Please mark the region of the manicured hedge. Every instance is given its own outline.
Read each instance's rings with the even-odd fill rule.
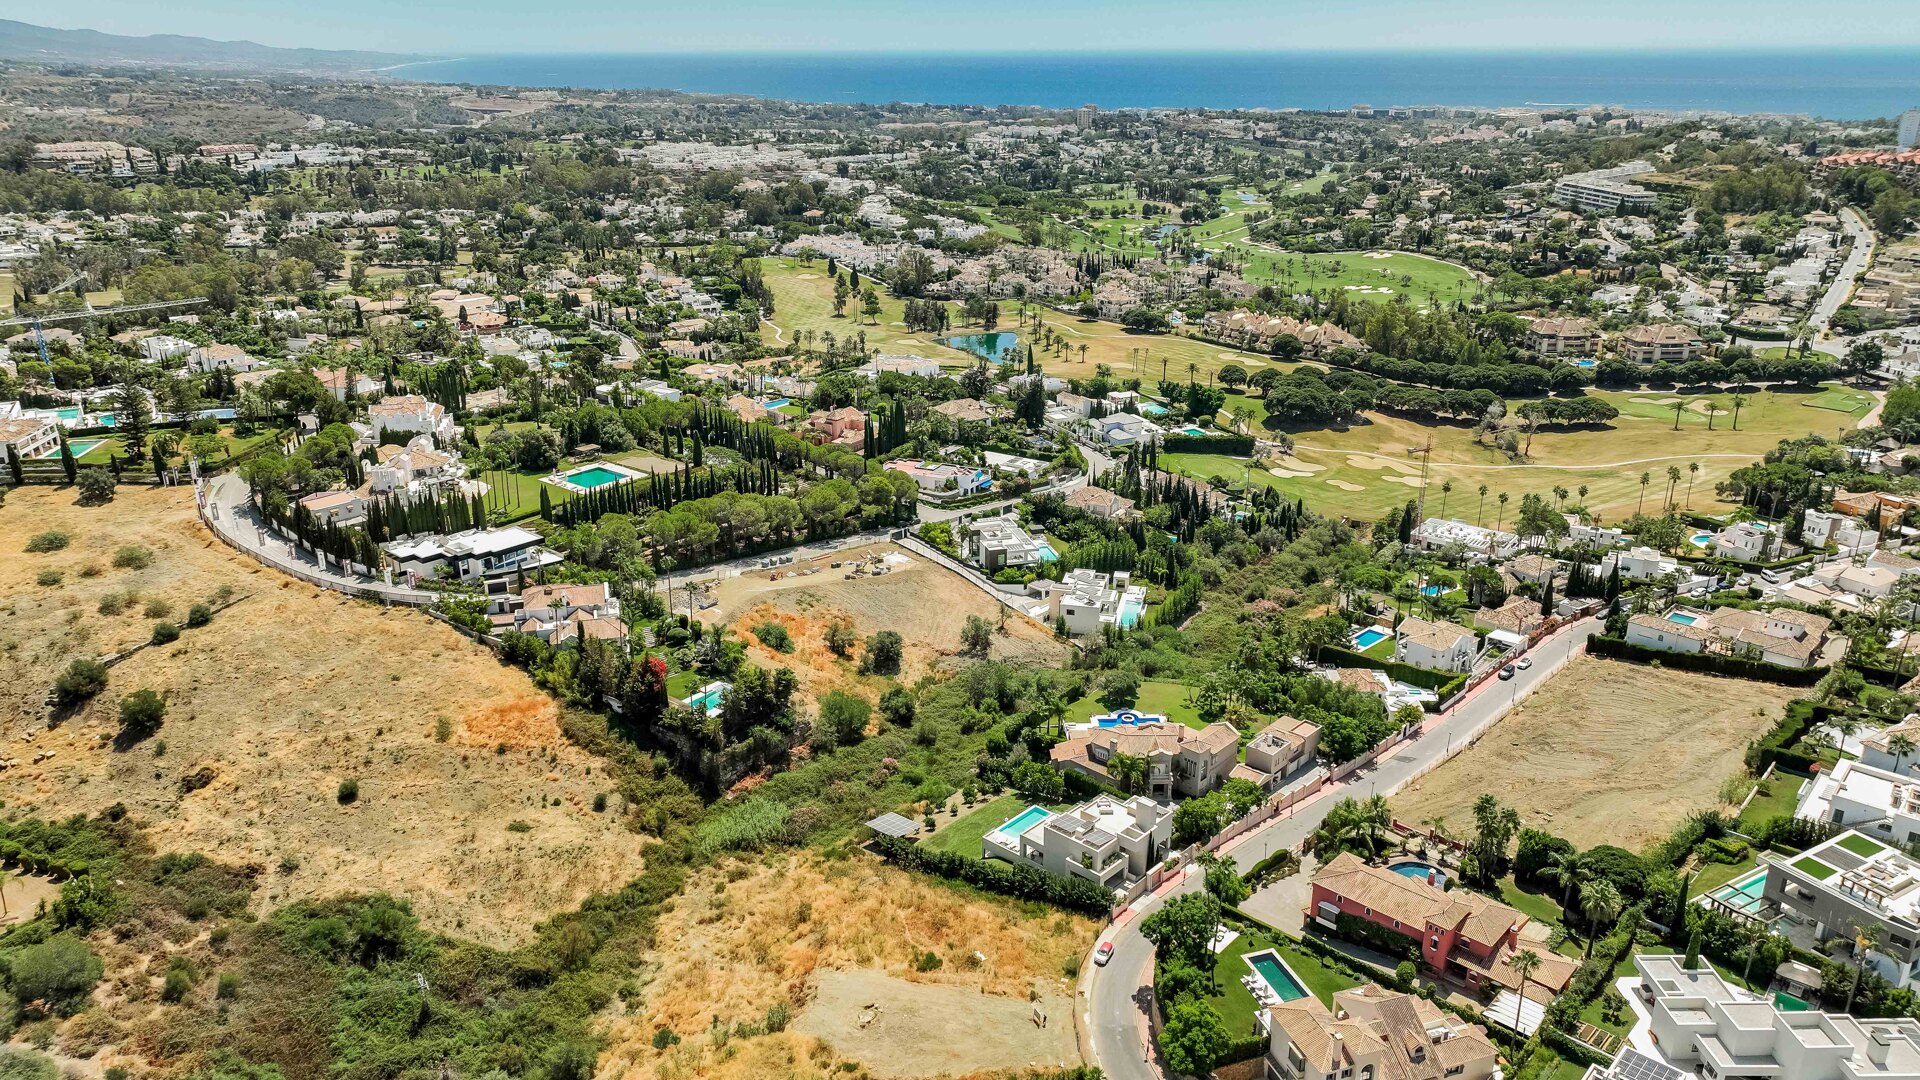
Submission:
[[[1710,653],[1682,653],[1644,647],[1619,638],[1595,634],[1588,639],[1588,651],[1593,654],[1642,663],[1656,662],[1665,667],[1796,686],[1813,686],[1829,671],[1826,667],[1791,668],[1776,664]]]
[[[1335,916],[1335,934],[1344,939],[1399,958],[1419,960],[1420,956],[1420,946],[1417,940],[1409,937],[1360,917],[1341,912]]]
[[[956,880],[981,889],[1017,898],[1044,902],[1095,917],[1108,915],[1114,906],[1115,896],[1110,890],[1086,879],[1051,874],[1034,868],[993,859],[974,858],[959,853],[928,850],[901,838],[879,837],[872,845],[881,856],[903,868]]]
[[[1806,700],[1798,700],[1788,703],[1782,716],[1770,730],[1747,749],[1744,762],[1754,775],[1762,774],[1770,764],[1794,772],[1811,773],[1816,758],[1794,748],[1815,724],[1824,720],[1822,707]]]
[[[1457,689],[1469,677],[1464,673],[1435,671],[1396,661],[1383,660],[1340,647],[1323,645],[1318,649],[1317,660],[1347,667],[1361,667],[1384,671],[1392,678],[1411,685],[1440,692],[1445,688]],[[1441,692],[1443,700],[1448,692]]]
[[[1217,435],[1199,436],[1176,434],[1166,434],[1161,437],[1161,451],[1168,453],[1188,453],[1224,455],[1238,457],[1250,457],[1254,450],[1254,438],[1243,435]]]

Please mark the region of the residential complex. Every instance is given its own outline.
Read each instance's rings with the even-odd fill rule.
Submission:
[[[1664,1062],[1718,1080],[1920,1080],[1920,1023],[1912,1019],[1868,1020],[1814,1011],[1789,1011],[1734,988],[1708,965],[1687,969],[1682,956],[1643,954],[1632,959],[1639,978],[1631,988],[1650,1015],[1650,1033]]]
[[[1668,323],[1657,323],[1631,327],[1622,333],[1619,340],[1620,352],[1628,360],[1642,364],[1681,363],[1697,358],[1704,348],[1704,343],[1697,332],[1686,326]]]
[[[1561,178],[1554,186],[1554,201],[1583,211],[1606,213],[1643,213],[1653,208],[1657,200],[1653,192],[1630,182],[1630,178],[1654,172],[1654,166],[1644,161],[1636,161],[1612,168],[1572,174]]]
[[[1765,864],[1765,885],[1755,917],[1773,918],[1773,928],[1803,946],[1851,957],[1858,928],[1875,928],[1878,940],[1866,951],[1869,965],[1892,985],[1906,987],[1920,980],[1920,863],[1900,850],[1861,831],[1847,830],[1799,855],[1772,860]],[[1859,812],[1861,801],[1883,798],[1899,801],[1900,829],[1910,828],[1916,810],[1914,785],[1850,774],[1846,786],[1825,796],[1828,802],[1802,807],[1815,813],[1823,806],[1846,813]],[[1893,843],[1905,843],[1905,836],[1891,836]],[[1883,783],[1888,791],[1872,791]]]
[[[1458,549],[1486,560],[1506,560],[1520,551],[1522,541],[1515,534],[1482,527],[1453,519],[1429,518],[1420,522],[1411,533],[1411,543],[1420,550],[1439,552]]]
[[[1054,557],[1044,540],[1033,537],[1011,517],[981,519],[967,523],[963,554],[989,573],[1011,568],[1016,569],[1039,564],[1044,558]]]
[[[1198,730],[1157,717],[1124,713],[1095,718],[1089,725],[1050,749],[1053,765],[1111,785],[1118,781],[1108,768],[1116,754],[1145,760],[1144,793],[1156,799],[1204,795],[1224,782],[1235,767],[1239,743],[1238,732],[1231,724],[1216,722]]]
[[[1171,843],[1173,808],[1140,795],[1122,799],[1103,794],[1089,801],[1056,813],[1033,805],[983,837],[983,856],[1030,866],[1055,874],[1077,876],[1117,890],[1140,878],[1167,856]]]
[[[1099,634],[1106,625],[1125,629],[1134,626],[1144,612],[1147,593],[1145,586],[1132,585],[1129,572],[1117,571],[1110,574],[1084,568],[1068,571],[1060,581],[1038,580],[1028,588],[1047,599],[1045,605],[1031,613],[1050,625],[1064,625],[1069,635],[1080,636]]]
[[[1831,621],[1824,617],[1795,609],[1781,608],[1759,611],[1725,607],[1710,611],[1677,607],[1663,614],[1645,613],[1628,618],[1625,641],[1648,648],[1681,653],[1713,652],[1750,658],[1788,667],[1813,668],[1819,659]]]
[[[1534,320],[1527,328],[1525,341],[1526,347],[1544,356],[1591,356],[1596,352],[1601,340],[1597,325],[1590,320],[1576,317],[1549,317]]]
[[[1317,1080],[1358,1077],[1376,1080],[1481,1080],[1500,1075],[1498,1050],[1482,1026],[1466,1022],[1423,997],[1390,991],[1373,984],[1336,991],[1331,1010],[1311,994],[1267,1008],[1263,1017],[1271,1037],[1265,1062],[1268,1080]]]

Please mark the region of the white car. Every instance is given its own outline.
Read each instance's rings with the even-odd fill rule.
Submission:
[[[1094,960],[1096,966],[1105,966],[1112,958],[1114,951],[1114,945],[1112,941],[1101,942],[1095,951]]]
[[[1532,665],[1531,659],[1523,657],[1517,663],[1517,667],[1522,670],[1529,669]]]

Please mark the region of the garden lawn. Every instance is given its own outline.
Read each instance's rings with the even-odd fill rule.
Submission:
[[[1222,477],[1231,489],[1239,490],[1248,482],[1264,487],[1279,487],[1278,479],[1272,476],[1249,459],[1216,454],[1180,453],[1169,453],[1159,455],[1159,464],[1168,471],[1189,477],[1203,482],[1214,476]]]
[[[1557,926],[1563,924],[1563,914],[1559,903],[1549,894],[1524,889],[1510,876],[1501,879],[1499,883],[1502,901],[1536,921]]]
[[[1740,815],[1737,827],[1741,832],[1751,836],[1768,821],[1781,816],[1790,816],[1794,813],[1800,792],[1807,778],[1777,769],[1765,784],[1766,790],[1755,795]]]
[[[952,852],[974,858],[982,857],[984,836],[1013,818],[1030,805],[1040,805],[1051,810],[1060,810],[1067,804],[1035,803],[1020,795],[1007,795],[992,800],[942,824],[936,833],[921,842],[920,847],[930,850]]]
[[[1749,873],[1758,866],[1757,857],[1750,855],[1737,863],[1730,864],[1714,861],[1707,862],[1699,868],[1689,888],[1689,898],[1703,895]]]
[[[1186,699],[1192,688],[1183,683],[1167,681],[1143,681],[1135,703],[1132,707],[1135,711],[1166,716],[1169,721],[1183,724],[1197,730],[1205,727],[1194,708]],[[1100,702],[1096,692],[1080,699],[1069,706],[1065,719],[1068,723],[1085,722],[1093,716],[1113,711]]]
[[[1407,253],[1345,252],[1330,254],[1309,254],[1253,245],[1240,238],[1232,238],[1212,244],[1203,239],[1201,246],[1231,251],[1235,258],[1244,262],[1243,276],[1253,284],[1278,286],[1293,291],[1340,289],[1357,298],[1385,300],[1399,294],[1416,305],[1470,300],[1480,288],[1479,281],[1464,267],[1435,258]]]
[[[1277,941],[1260,933],[1243,931],[1219,956],[1214,969],[1215,994],[1205,1000],[1221,1016],[1229,1032],[1237,1036],[1251,1031],[1258,1006],[1240,979],[1253,971],[1243,958],[1248,953],[1274,948],[1307,990],[1326,1005],[1331,1005],[1333,993],[1359,984],[1355,981],[1327,968],[1313,955],[1284,940]]]

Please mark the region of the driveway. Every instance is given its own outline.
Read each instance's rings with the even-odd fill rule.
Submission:
[[[1359,771],[1281,816],[1222,847],[1221,854],[1231,856],[1244,869],[1282,847],[1298,847],[1317,827],[1340,798],[1390,794],[1469,744],[1473,737],[1538,688],[1584,648],[1587,637],[1601,627],[1600,618],[1586,618],[1570,624],[1528,652],[1532,665],[1511,680],[1488,679],[1445,715],[1430,717],[1418,738],[1404,744],[1389,757]],[[1149,1044],[1146,1019],[1151,987],[1145,983],[1153,946],[1138,932],[1139,922],[1172,895],[1200,890],[1203,881],[1197,867],[1133,904],[1099,938],[1114,943],[1115,953],[1106,967],[1085,964],[1081,989],[1092,1060],[1113,1080],[1160,1080],[1167,1075],[1155,1061],[1156,1050]]]

